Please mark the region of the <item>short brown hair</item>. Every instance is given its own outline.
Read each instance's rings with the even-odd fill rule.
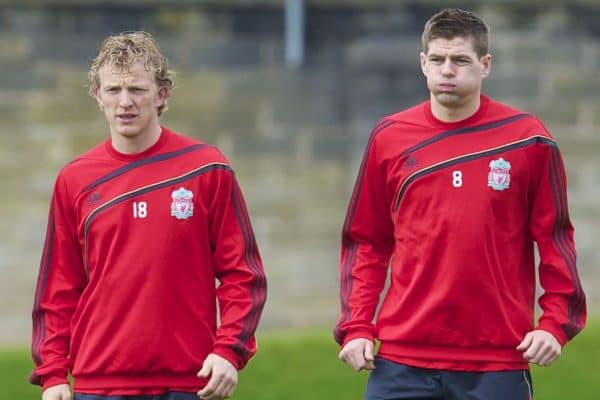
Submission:
[[[459,9],[451,8],[446,8],[435,14],[426,22],[422,36],[422,40],[423,52],[427,55],[429,42],[437,38],[441,38],[450,40],[456,37],[473,37],[474,41],[474,48],[479,58],[489,53],[489,29],[482,19],[471,12]]]
[[[109,64],[119,69],[127,70],[136,62],[141,61],[146,69],[146,71],[153,71],[158,88],[166,87],[171,91],[174,85],[173,78],[173,72],[168,69],[167,59],[161,53],[158,45],[150,33],[139,31],[133,31],[131,32],[124,32],[118,35],[110,36],[103,41],[98,56],[93,60],[88,74],[89,84],[89,94],[93,96],[98,88],[99,84],[99,71],[104,65]],[[167,109],[166,104],[158,108],[158,115],[160,116]]]

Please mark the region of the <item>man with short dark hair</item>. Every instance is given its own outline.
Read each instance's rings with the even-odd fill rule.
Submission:
[[[160,125],[159,117],[164,112],[173,86],[172,75],[154,39],[146,32],[129,32],[105,39],[90,69],[90,93],[96,100],[108,123],[111,138],[66,164],[57,177],[52,198],[46,238],[34,302],[32,352],[36,367],[30,378],[31,382],[43,386],[42,400],[71,400],[71,390],[67,378],[69,372],[74,379],[74,400],[190,400],[194,399],[219,400],[230,397],[237,383],[238,370],[243,368],[256,351],[255,332],[266,297],[266,280],[243,197],[229,162],[214,146],[180,135]],[[217,300],[220,320],[217,327]]]
[[[341,316],[333,335],[342,348],[339,358],[356,370],[371,370],[365,399],[437,399],[526,400],[533,396],[528,363],[548,366],[559,357],[562,347],[584,327],[586,318],[585,298],[576,269],[573,229],[568,215],[565,170],[556,142],[538,118],[481,95],[481,83],[490,74],[489,31],[484,22],[471,12],[448,8],[432,16],[425,25],[420,63],[430,94],[430,100],[381,120],[372,131],[343,226],[341,267]],[[533,322],[535,290],[534,241],[540,253],[539,278],[545,293],[539,298],[542,313],[536,326]],[[374,324],[373,319],[389,266],[391,283]],[[382,343],[375,358],[373,352],[375,338]]]

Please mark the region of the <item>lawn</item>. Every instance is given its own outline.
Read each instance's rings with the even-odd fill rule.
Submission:
[[[361,399],[367,377],[367,373],[356,373],[337,360],[337,346],[333,343],[330,333],[325,330],[320,332],[294,331],[266,332],[259,335],[259,352],[246,369],[240,373],[240,383],[232,399],[275,400],[331,400],[339,399],[348,400]],[[592,324],[566,348],[561,358],[551,368],[533,368],[535,398],[542,400],[566,399],[589,400],[596,400],[600,398],[600,381],[597,368],[600,360],[600,320]],[[31,366],[29,355],[27,349],[1,349],[0,354],[0,385],[3,389],[2,398],[23,400],[40,398],[39,389],[27,384],[27,379]]]

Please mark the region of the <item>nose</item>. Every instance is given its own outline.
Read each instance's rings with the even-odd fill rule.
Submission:
[[[122,90],[119,94],[119,106],[122,108],[126,109],[132,107],[133,103],[130,95],[128,91],[126,90]]]
[[[443,63],[441,67],[441,72],[443,76],[453,76],[455,72],[451,61],[450,58],[446,58]]]

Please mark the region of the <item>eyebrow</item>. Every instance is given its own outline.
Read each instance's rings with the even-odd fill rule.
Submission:
[[[452,59],[459,59],[461,58],[472,59],[474,58],[470,55],[466,53],[457,53],[459,54],[455,54],[448,56]],[[429,53],[427,56],[427,58],[436,58],[434,57],[442,58],[446,58],[446,55],[444,55],[436,53]]]
[[[132,82],[124,86],[129,88],[133,87],[134,88],[146,88],[147,85],[141,82]],[[108,82],[103,85],[107,88],[119,87],[117,88],[119,88],[123,86],[120,82]]]

